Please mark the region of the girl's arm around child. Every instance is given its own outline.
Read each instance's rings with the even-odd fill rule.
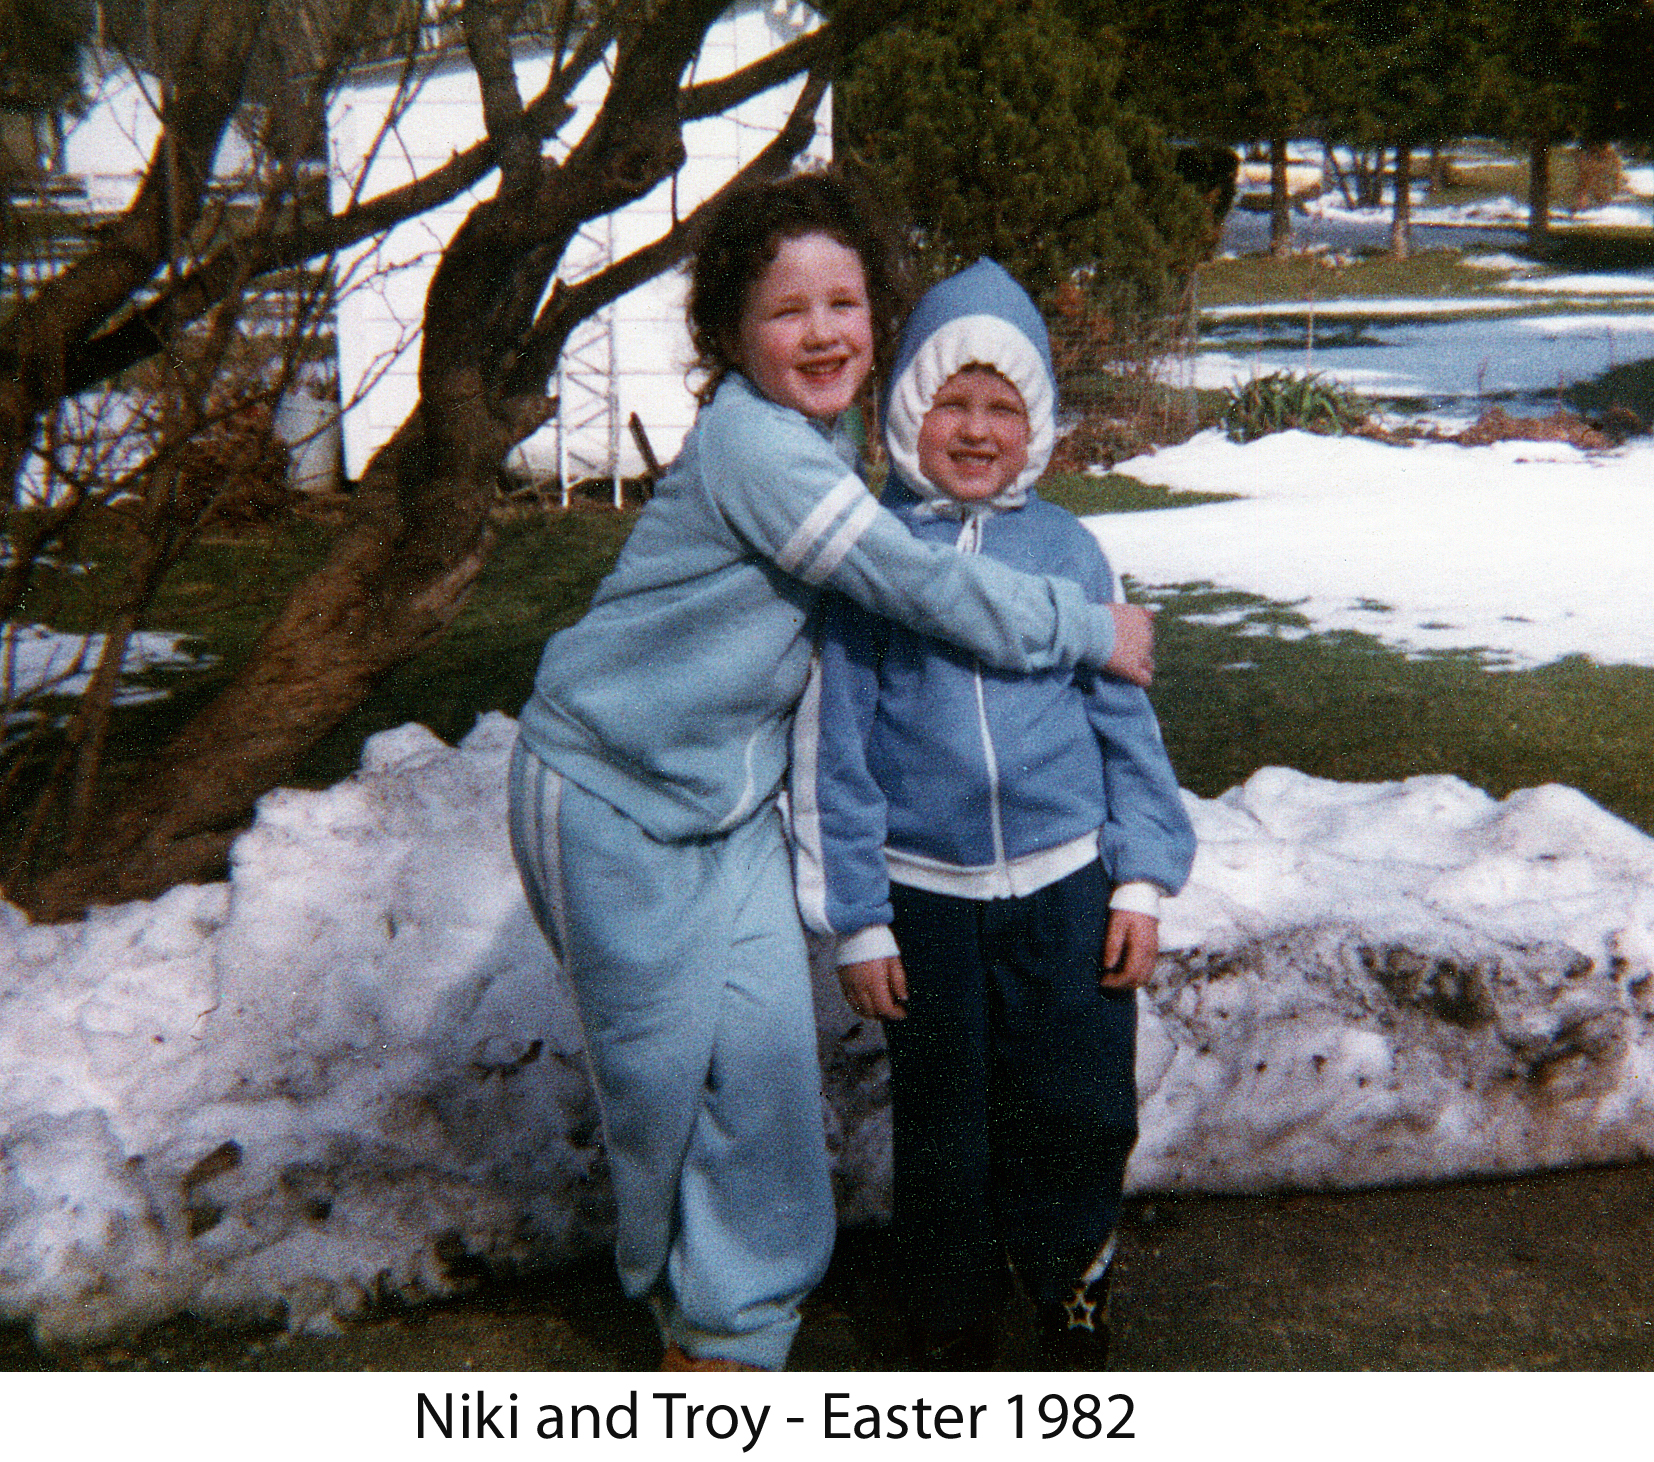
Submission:
[[[734,375],[721,385],[714,410],[706,415],[700,458],[702,486],[725,521],[756,552],[812,586],[836,588],[862,607],[916,631],[959,645],[996,669],[1022,672],[1087,663],[1146,685],[1153,673],[1150,613],[1135,606],[1093,604],[1067,579],[1025,575],[987,558],[920,541],[874,499],[866,486],[801,414],[770,403]]]

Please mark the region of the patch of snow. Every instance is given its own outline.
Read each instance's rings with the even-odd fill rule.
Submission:
[[[1654,949],[1654,842],[1572,790],[1553,786],[1516,793],[1500,803],[1452,776],[1352,787],[1270,767],[1211,803],[1190,799],[1201,847],[1188,891],[1165,907],[1163,942],[1177,952],[1148,994],[1138,1053],[1143,1135],[1131,1164],[1131,1184],[1142,1188],[1338,1186],[1526,1169],[1647,1153],[1654,1127],[1654,982],[1645,972]]]
[[[1398,317],[1451,317],[1464,314],[1483,313],[1495,314],[1532,308],[1532,302],[1524,300],[1506,300],[1489,296],[1467,296],[1454,298],[1392,297],[1384,298],[1345,297],[1318,299],[1283,300],[1264,303],[1240,303],[1208,307],[1201,311],[1203,319],[1217,321],[1276,317],[1301,318],[1311,315],[1327,318],[1380,319]]]
[[[1144,585],[1210,584],[1289,605],[1318,631],[1354,629],[1407,652],[1482,651],[1490,668],[1533,666],[1575,653],[1606,663],[1654,665],[1654,622],[1646,589],[1646,544],[1654,539],[1654,442],[1642,437],[1613,452],[1589,455],[1565,443],[1503,442],[1479,448],[1429,442],[1400,448],[1365,439],[1282,432],[1239,446],[1217,430],[1114,466],[1117,472],[1177,490],[1239,493],[1240,500],[1161,512],[1104,515],[1086,520],[1118,567]]]
[[[378,1296],[443,1294],[455,1288],[447,1264],[461,1253],[501,1262],[565,1256],[602,1240],[608,1204],[577,1026],[521,895],[505,836],[504,768],[515,726],[495,715],[454,750],[413,725],[369,739],[360,775],[323,792],[274,791],[262,800],[255,826],[235,844],[229,884],[178,887],[156,901],[98,910],[80,923],[37,927],[0,905],[0,964],[11,972],[0,1019],[0,1314],[32,1318],[41,1336],[71,1339],[109,1333],[186,1308],[213,1318],[285,1315],[292,1328],[324,1328]]]
[[[1481,305],[1482,319],[1429,318],[1430,310],[1419,310],[1417,320],[1370,318],[1372,307],[1334,309],[1328,301],[1313,307],[1314,333],[1310,332],[1311,309],[1305,305],[1272,307],[1263,315],[1250,307],[1238,307],[1233,318],[1244,321],[1248,310],[1258,317],[1259,344],[1247,350],[1243,326],[1232,326],[1212,336],[1186,364],[1195,387],[1224,390],[1277,370],[1325,373],[1356,393],[1387,398],[1415,398],[1441,403],[1457,398],[1473,402],[1509,396],[1545,396],[1621,365],[1654,356],[1654,313],[1581,312],[1523,315],[1521,302],[1509,301],[1503,318],[1485,318],[1499,307],[1494,301]],[[1279,340],[1282,330],[1267,315],[1304,321],[1301,341]],[[1352,317],[1354,328],[1338,325],[1341,317]]]
[[[1559,216],[1552,214],[1551,226],[1565,228],[1648,228],[1654,221],[1654,214],[1647,203],[1613,203],[1592,209],[1583,209]]]
[[[1516,254],[1501,252],[1470,253],[1463,256],[1462,263],[1469,267],[1518,273],[1531,271],[1540,267],[1531,260]]]
[[[1547,275],[1503,281],[1500,288],[1538,293],[1575,294],[1606,296],[1624,295],[1637,296],[1654,296],[1654,272],[1645,271],[1633,273],[1605,273],[1574,275]]]
[[[14,703],[44,694],[75,696],[85,693],[104,647],[105,635],[62,632],[38,625],[6,623],[0,626],[0,687]],[[192,637],[164,631],[137,631],[129,639],[122,658],[121,675],[127,678],[154,667],[171,666],[194,668],[213,662],[214,657],[197,655],[180,647]],[[116,692],[115,703],[125,705],[165,697],[165,691],[127,685]]]

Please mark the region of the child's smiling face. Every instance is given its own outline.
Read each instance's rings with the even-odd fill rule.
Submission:
[[[917,465],[930,483],[958,502],[990,500],[1014,482],[1029,461],[1030,424],[1025,403],[1017,389],[990,367],[969,365],[954,374],[939,389],[922,422],[917,441]]]
[[[737,360],[741,370],[771,400],[817,419],[832,419],[851,405],[871,369],[873,354],[871,311],[860,255],[826,234],[809,233],[781,240],[774,258],[750,288],[740,320]]]

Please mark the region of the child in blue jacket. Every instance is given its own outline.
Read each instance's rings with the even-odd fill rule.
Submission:
[[[1011,671],[834,596],[827,604],[818,669],[796,719],[792,798],[800,907],[808,927],[838,937],[836,963],[851,1008],[885,1021],[892,1068],[896,1239],[919,1365],[969,1369],[992,1363],[1008,1255],[1038,1309],[1048,1364],[1098,1366],[1106,1359],[1108,1278],[1125,1163],[1136,1136],[1135,989],[1148,978],[1158,953],[1158,898],[1184,885],[1195,842],[1150,704],[1139,686],[1084,666]],[[1113,576],[1094,538],[1077,519],[1032,491],[1054,445],[1056,391],[1045,327],[1031,300],[999,265],[984,260],[930,290],[906,325],[886,399],[885,430],[892,466],[884,503],[918,538],[1070,580],[1098,603],[1115,597]]]
[[[690,333],[709,376],[696,422],[583,619],[549,639],[521,725],[510,774],[511,840],[532,909],[570,980],[598,1099],[617,1210],[616,1264],[626,1293],[653,1303],[672,1369],[781,1368],[804,1297],[824,1272],[835,1231],[807,962],[778,806],[793,713],[811,661],[805,622],[823,586],[1010,670],[1106,662],[1146,679],[1151,638],[1143,612],[1094,604],[1066,578],[1034,577],[918,539],[869,495],[837,423],[894,341],[903,303],[897,257],[856,194],[834,175],[803,175],[731,195],[709,220],[692,269]]]

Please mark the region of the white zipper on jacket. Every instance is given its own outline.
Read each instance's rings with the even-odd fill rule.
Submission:
[[[973,657],[973,670],[978,719],[988,781],[990,820],[995,871],[1001,881],[1006,897],[1012,893],[1003,834],[1000,779],[996,753],[987,719],[984,683],[981,662]],[[980,553],[984,513],[966,513],[964,525],[955,545],[959,552]]]

